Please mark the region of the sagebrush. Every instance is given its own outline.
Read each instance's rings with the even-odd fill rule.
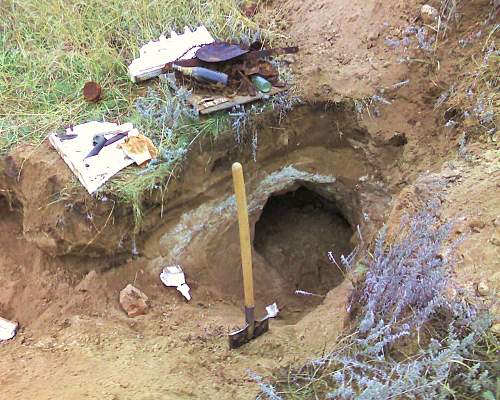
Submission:
[[[342,338],[335,349],[299,368],[291,369],[286,377],[269,382],[253,375],[261,387],[260,399],[357,399],[368,400],[391,399],[494,399],[498,392],[500,366],[496,357],[499,347],[497,338],[488,332],[490,321],[487,313],[468,303],[452,279],[454,264],[454,244],[449,242],[450,223],[441,223],[438,217],[438,206],[432,202],[423,210],[406,219],[397,234],[389,241],[385,228],[380,232],[362,285],[355,290],[350,300],[351,311],[355,314],[356,322],[351,331]],[[354,269],[354,259],[344,259],[346,269]]]

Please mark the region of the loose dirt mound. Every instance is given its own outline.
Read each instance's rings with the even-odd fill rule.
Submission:
[[[409,25],[411,20],[418,15],[418,2],[414,1],[342,0],[332,1],[322,0],[313,2],[295,1],[288,1],[283,4],[273,4],[282,19],[278,24],[282,26],[290,41],[300,46],[301,50],[292,66],[302,95],[309,101],[338,101],[348,98],[357,98],[370,97],[381,87],[389,86],[401,80],[406,70],[404,66],[392,62],[395,57],[395,51],[384,45],[385,38],[399,33],[401,29]]]

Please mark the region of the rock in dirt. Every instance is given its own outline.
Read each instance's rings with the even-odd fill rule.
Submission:
[[[85,292],[90,291],[90,288],[92,284],[96,281],[98,276],[96,271],[95,270],[91,270],[80,282],[76,287],[77,290],[81,292]]]
[[[500,246],[500,229],[497,228],[493,233],[490,239],[490,241],[493,245],[498,246]]]
[[[476,219],[472,219],[469,223],[469,226],[473,232],[478,233],[486,226],[485,222],[477,218],[474,218]]]
[[[426,4],[422,6],[420,14],[423,21],[427,24],[431,24],[436,21],[439,16],[439,13],[436,8],[433,7],[427,4]]]
[[[482,296],[486,296],[489,294],[490,290],[490,289],[486,283],[484,282],[479,282],[477,285],[477,293]]]
[[[147,296],[141,291],[129,283],[120,293],[120,303],[122,307],[129,317],[134,317],[146,314],[149,307],[149,300]]]
[[[497,335],[500,335],[500,323],[497,323],[493,324],[491,328],[490,327],[491,332]]]

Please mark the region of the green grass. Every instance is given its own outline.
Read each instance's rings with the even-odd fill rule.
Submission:
[[[141,85],[132,84],[127,73],[127,66],[138,53],[141,45],[172,29],[182,31],[185,25],[193,28],[203,23],[217,39],[236,39],[259,28],[241,13],[238,0],[139,0],[135,1],[115,0],[1,0],[0,5],[0,157],[19,145],[25,143],[39,144],[50,133],[71,124],[79,124],[90,120],[131,121],[144,128],[142,133],[157,139],[159,147],[177,149],[202,134],[212,134],[220,128],[221,115],[201,121],[188,121],[175,128],[175,138],[166,141],[136,114],[135,102],[146,93],[146,86],[161,89],[157,79]],[[144,193],[156,187],[171,174],[175,166],[171,162],[161,164],[144,174],[132,169],[123,173],[107,186],[122,202],[133,204],[137,221],[141,219],[140,202]],[[83,100],[82,87],[87,80],[94,80],[103,87],[103,98],[98,104],[89,104]],[[268,39],[271,35],[266,31],[260,30]]]
[[[140,93],[141,87],[130,82],[127,73],[127,65],[137,55],[140,45],[172,29],[182,30],[184,26],[194,27],[202,23],[217,37],[222,39],[235,38],[257,27],[241,14],[236,0],[168,0],[156,1],[90,0],[69,2],[62,0],[3,0],[0,5],[0,154],[4,154],[17,144],[27,142],[38,143],[50,132],[69,124],[75,124],[94,119],[125,120],[133,108],[135,100]],[[81,92],[84,82],[94,79],[103,86],[104,100],[97,104],[87,104],[82,97]]]
[[[215,139],[217,136],[230,130],[228,113],[217,113],[208,118],[200,119],[190,114],[186,105],[179,94],[169,89],[166,83],[160,82],[155,85],[155,90],[150,89],[147,95],[140,99],[146,102],[146,109],[151,115],[142,115],[145,113],[137,109],[132,113],[130,119],[138,129],[148,135],[158,147],[160,153],[159,162],[150,164],[147,169],[136,167],[129,167],[104,186],[101,192],[113,194],[121,203],[130,204],[133,209],[136,230],[140,228],[143,220],[143,200],[146,195],[158,190],[161,200],[161,205],[163,209],[165,192],[171,179],[175,174],[183,158],[196,140],[202,136]]]

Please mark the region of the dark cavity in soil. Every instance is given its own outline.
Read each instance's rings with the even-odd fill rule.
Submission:
[[[303,290],[317,294],[325,295],[328,291],[341,283],[343,279],[343,271],[329,259],[329,251],[341,267],[340,256],[349,254],[353,247],[351,240],[353,230],[341,213],[335,203],[304,187],[301,187],[295,191],[273,196],[269,198],[256,225],[255,232],[254,247],[266,260],[270,267],[276,269],[283,278],[290,286],[290,290]]]

